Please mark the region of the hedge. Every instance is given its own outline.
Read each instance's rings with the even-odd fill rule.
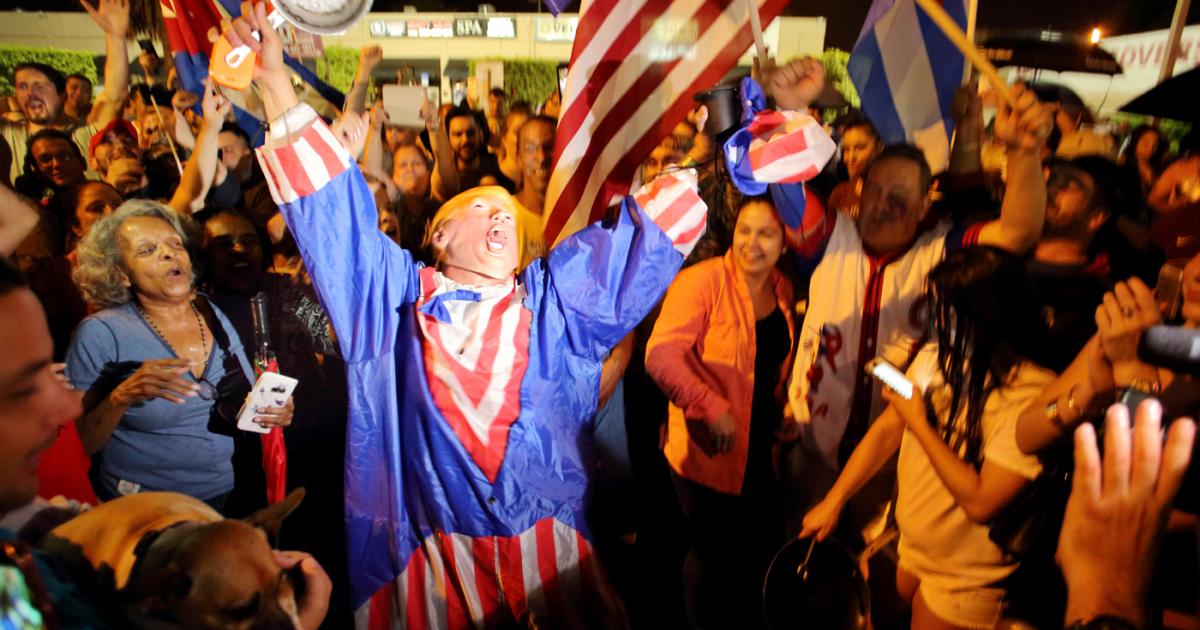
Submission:
[[[535,106],[542,102],[557,89],[557,61],[538,59],[481,59],[477,61],[501,61],[504,65],[504,92],[511,94],[515,89],[516,95],[515,100],[524,100]],[[474,77],[476,61],[471,61],[468,65],[470,75]]]
[[[340,46],[325,46],[324,51],[324,56],[316,58],[316,75],[327,83],[344,93],[348,91],[353,83],[360,57],[360,51],[355,48]]]
[[[850,53],[837,48],[827,48],[820,57],[826,76],[826,82],[838,90],[854,108],[860,108],[860,99],[856,89],[849,76],[847,67]]]
[[[98,84],[96,56],[91,52],[72,51],[50,48],[38,48],[22,46],[0,45],[0,94],[9,95],[15,90],[12,81],[14,68],[21,63],[36,62],[48,65],[62,72],[64,76],[78,73],[88,78],[94,84]]]

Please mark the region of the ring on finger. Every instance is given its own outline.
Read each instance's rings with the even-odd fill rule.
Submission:
[[[1129,306],[1121,306],[1121,312],[1125,318],[1132,318],[1135,313],[1135,309]]]

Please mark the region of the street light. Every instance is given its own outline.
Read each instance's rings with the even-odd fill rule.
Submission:
[[[1091,33],[1090,40],[1092,44],[1098,44],[1102,37],[1102,32],[1100,28],[1097,27],[1092,29]]]

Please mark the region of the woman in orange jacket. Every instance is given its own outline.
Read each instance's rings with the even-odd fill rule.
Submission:
[[[752,197],[741,204],[730,250],[723,256],[702,262],[682,271],[670,287],[647,347],[646,370],[671,401],[664,453],[674,473],[677,490],[688,524],[691,548],[684,570],[686,603],[691,624],[714,628],[761,626],[761,583],[772,553],[782,542],[784,531],[780,491],[772,465],[772,451],[777,439],[790,439],[797,432],[791,422],[781,427],[784,406],[782,397],[794,340],[791,283],[775,266],[785,249],[785,229],[768,197]]]

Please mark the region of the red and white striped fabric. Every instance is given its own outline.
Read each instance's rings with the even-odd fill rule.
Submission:
[[[432,396],[466,450],[491,482],[495,482],[505,453],[509,430],[520,414],[520,387],[528,364],[531,311],[523,306],[526,291],[513,280],[505,285],[469,288],[480,300],[450,300],[442,303],[451,321],[444,321],[420,308],[431,299],[463,288],[430,267],[420,271],[422,294],[417,304],[426,372]]]
[[[757,113],[746,129],[753,138],[749,146],[748,156],[754,180],[764,183],[797,183],[806,181],[817,175],[836,151],[836,145],[816,119],[802,112],[765,110]]]
[[[279,204],[291,203],[318,190],[347,169],[352,161],[346,149],[310,106],[302,104],[291,109],[279,120],[273,121],[266,143],[257,152],[272,197]],[[300,137],[288,142],[289,131],[293,134],[299,133]]]
[[[429,536],[413,554],[406,568],[395,581],[379,591],[372,599],[368,627],[372,630],[408,630],[505,627],[503,619],[513,619],[547,628],[605,628],[620,624],[622,609],[603,576],[590,544],[575,529],[548,517],[518,535],[477,537],[439,532]]]
[[[545,239],[551,244],[600,218],[613,200],[629,193],[637,167],[693,106],[691,95],[717,84],[752,43],[746,0],[583,0],[556,138],[555,165],[547,193]],[[787,4],[787,0],[755,0],[764,24],[769,24]]]
[[[699,196],[697,179],[691,170],[681,170],[660,175],[634,193],[634,199],[643,210],[673,242],[675,249],[685,257],[690,253],[705,231],[707,219],[707,206]]]

